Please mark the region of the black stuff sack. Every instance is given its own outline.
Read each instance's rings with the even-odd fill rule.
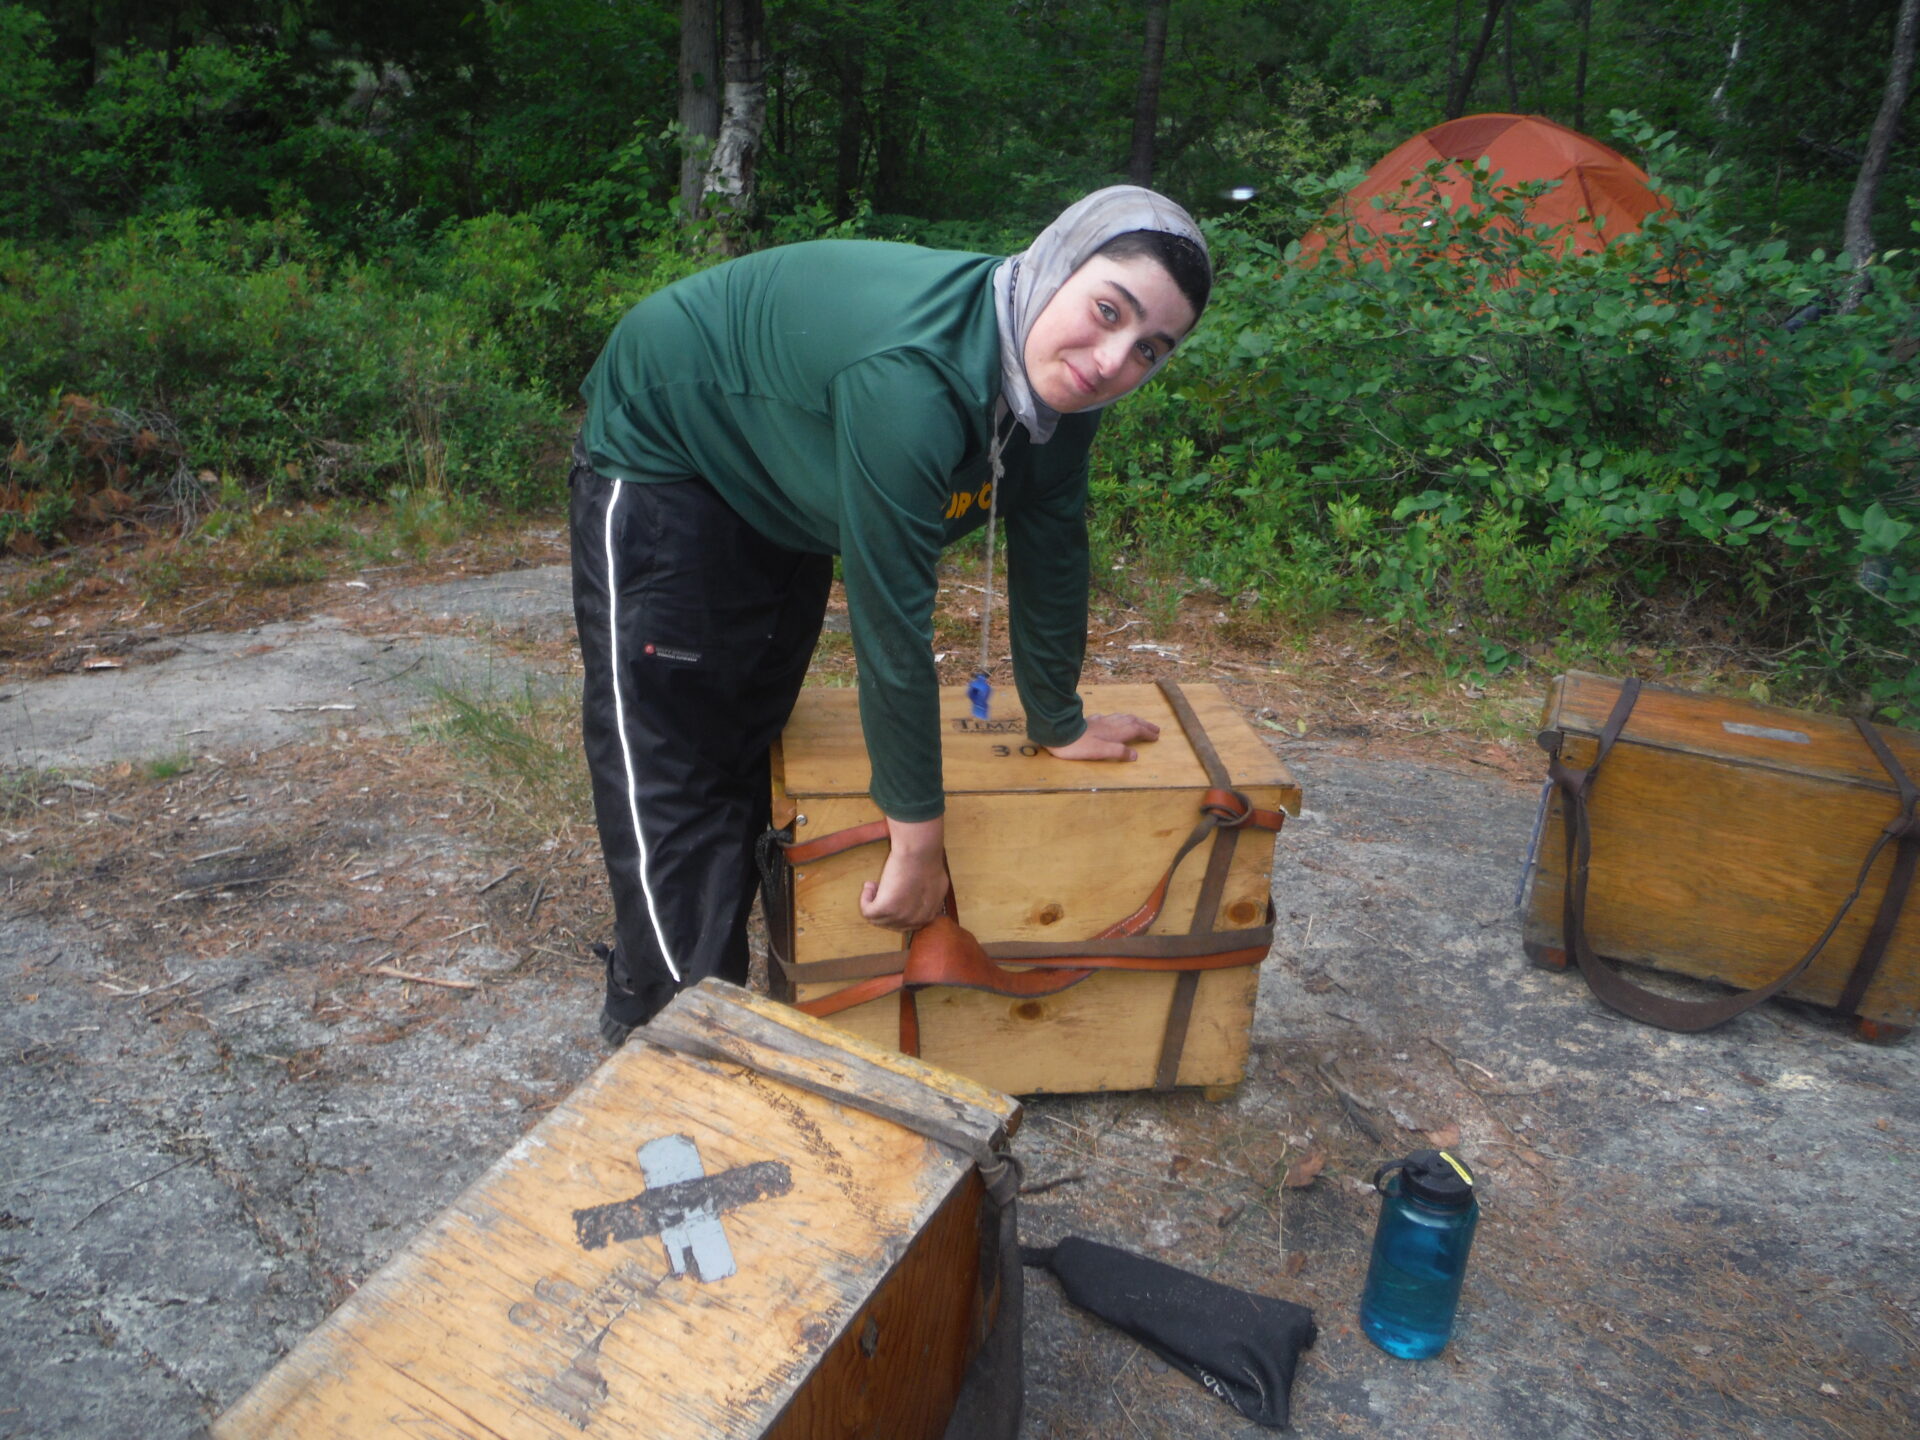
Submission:
[[[1128,1333],[1237,1410],[1244,1417],[1270,1429],[1288,1428],[1291,1387],[1300,1355],[1314,1344],[1317,1333],[1311,1309],[1291,1302],[1253,1294],[1111,1246],[1077,1237],[1066,1237],[1053,1247],[1024,1249],[1024,1264],[1052,1271],[1071,1301]]]

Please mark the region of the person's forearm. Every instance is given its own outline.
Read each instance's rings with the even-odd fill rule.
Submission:
[[[916,822],[887,818],[890,846],[893,852],[912,859],[930,857],[937,861],[944,851],[944,815],[929,820]]]

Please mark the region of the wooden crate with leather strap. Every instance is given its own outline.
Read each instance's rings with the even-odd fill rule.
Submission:
[[[941,692],[949,889],[948,914],[908,938],[867,924],[857,908],[863,882],[876,878],[884,859],[885,823],[867,795],[870,773],[853,691],[805,690],[775,754],[774,830],[763,850],[774,993],[819,1017],[1011,1094],[1230,1086],[1243,1078],[1259,974],[1272,941],[1271,872],[1275,835],[1301,795],[1289,772],[1215,685],[1104,685],[1086,692],[1090,711],[1135,713],[1162,728],[1131,763],[1064,762],[1025,741],[1025,719],[1009,708],[977,721],[961,688]]]
[[[1708,1029],[1777,994],[1808,1001],[1851,1015],[1864,1038],[1894,1040],[1911,1028],[1920,1005],[1920,918],[1911,883],[1920,853],[1920,735],[1859,722],[1573,672],[1553,683],[1538,741],[1549,756],[1548,790],[1523,937],[1530,959],[1551,969],[1577,965],[1601,1001],[1632,1017],[1680,1032]],[[1735,993],[1691,998],[1659,993],[1620,970],[1622,961],[1723,983]]]

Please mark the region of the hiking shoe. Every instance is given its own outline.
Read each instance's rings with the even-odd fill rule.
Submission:
[[[672,999],[676,989],[671,983],[633,985],[617,948],[594,944],[593,951],[606,965],[605,998],[598,1025],[600,1035],[609,1046],[615,1048],[622,1046],[633,1030],[643,1025]]]
[[[599,1032],[603,1040],[610,1048],[617,1049],[623,1045],[635,1027],[624,1023],[615,1018],[607,1008],[603,1007],[599,1020]]]

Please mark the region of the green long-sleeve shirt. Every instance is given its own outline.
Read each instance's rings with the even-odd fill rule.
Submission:
[[[621,320],[581,389],[590,408],[582,439],[597,473],[636,483],[704,478],[760,534],[793,550],[841,555],[859,676],[862,724],[873,767],[872,796],[885,814],[909,822],[943,813],[937,685],[931,630],[939,549],[984,523],[991,488],[987,451],[1001,372],[991,278],[1000,258],[862,241],[818,241],[760,252],[702,272],[645,299]],[[1068,744],[1086,728],[1076,687],[1084,656],[1088,588],[1087,459],[1098,416],[1065,416],[1046,446],[1032,446],[1018,425],[1004,451],[999,512],[1005,527],[1015,677],[1032,741]]]

